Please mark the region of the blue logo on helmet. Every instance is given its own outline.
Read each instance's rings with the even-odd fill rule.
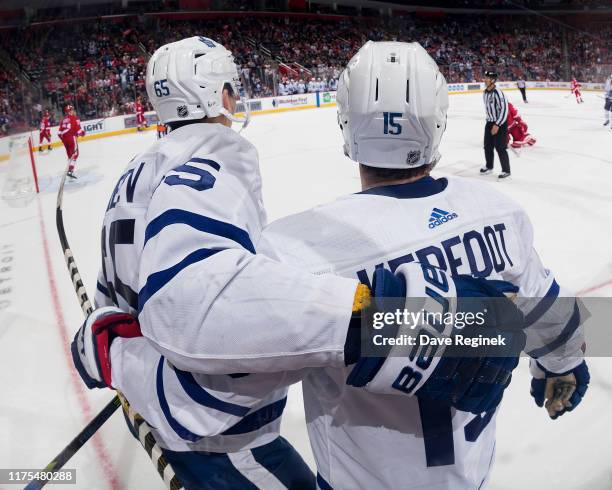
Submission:
[[[207,47],[213,48],[217,45],[211,39],[201,36],[198,37],[198,38],[200,42],[204,43]]]

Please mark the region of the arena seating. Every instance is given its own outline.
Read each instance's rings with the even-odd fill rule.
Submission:
[[[603,23],[578,30],[566,29],[538,16],[500,15],[467,15],[370,17],[332,16],[312,19],[290,16],[224,16],[220,18],[182,20],[144,17],[132,15],[110,21],[99,18],[80,19],[69,22],[43,22],[24,29],[4,29],[0,35],[3,47],[42,92],[43,100],[38,100],[8,73],[0,70],[0,121],[9,120],[0,130],[9,131],[38,124],[40,104],[51,109],[56,121],[66,103],[73,104],[82,120],[131,112],[136,97],[145,95],[146,56],[162,44],[193,35],[203,35],[221,42],[234,53],[245,81],[244,89],[249,97],[272,96],[283,78],[308,81],[316,76],[327,87],[358,48],[367,40],[419,41],[435,58],[449,82],[481,80],[485,68],[496,67],[502,79],[559,80],[574,76],[581,81],[602,81],[599,67],[612,64],[612,52],[597,38],[610,39],[612,25]],[[494,6],[496,0],[482,0],[483,6]],[[581,1],[571,0],[568,5],[584,5]]]

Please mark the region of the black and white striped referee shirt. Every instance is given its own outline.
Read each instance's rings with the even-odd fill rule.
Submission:
[[[508,114],[508,102],[503,92],[496,87],[490,91],[484,90],[483,97],[486,113],[486,118],[487,122],[492,122],[498,126],[500,126],[506,122]]]

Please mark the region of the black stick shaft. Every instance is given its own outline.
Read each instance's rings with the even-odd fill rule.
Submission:
[[[52,472],[57,471],[63,467],[71,458],[97,431],[110,417],[117,409],[121,404],[118,396],[115,396],[86,426],[41,472]],[[46,481],[40,480],[32,480],[23,490],[40,490],[46,483]]]

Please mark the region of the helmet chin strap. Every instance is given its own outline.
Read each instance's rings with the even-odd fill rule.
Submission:
[[[438,164],[442,156],[439,151],[436,151],[436,153],[430,163],[431,165],[432,163],[432,169]]]
[[[250,121],[251,114],[247,104],[245,104],[245,114],[244,118],[238,117],[230,112],[225,108],[220,108],[219,113],[223,115],[231,121],[241,124],[241,126],[238,133],[241,133],[248,125]]]

